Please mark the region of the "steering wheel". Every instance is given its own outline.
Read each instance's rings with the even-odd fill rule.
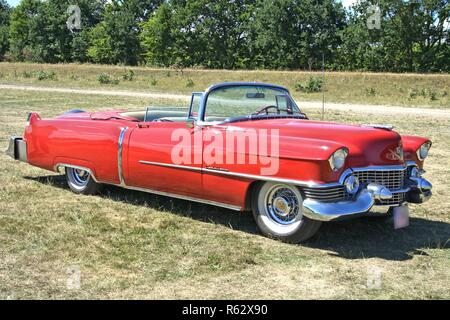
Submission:
[[[276,109],[278,115],[279,113],[280,115],[280,110],[277,106],[273,105],[271,105],[263,107],[251,115],[259,115],[265,112],[267,116],[268,114],[269,116],[269,110],[272,109]]]

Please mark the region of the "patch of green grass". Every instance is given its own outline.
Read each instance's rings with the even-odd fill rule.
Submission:
[[[450,160],[450,132],[448,119],[432,119],[414,115],[379,116],[328,110],[326,120],[350,123],[392,123],[400,133],[430,136],[434,143],[426,164],[427,176],[434,184],[434,197],[424,206],[411,205],[411,227],[396,232],[391,223],[366,219],[324,224],[316,237],[302,245],[289,245],[259,236],[250,213],[239,213],[215,207],[108,186],[100,196],[81,196],[70,193],[63,176],[14,161],[4,154],[0,153],[0,174],[2,178],[0,189],[0,299],[84,299],[88,298],[125,299],[211,299],[271,299],[409,299],[450,299],[450,293],[450,191],[448,187]],[[6,150],[9,135],[22,133],[28,111],[38,111],[42,117],[53,117],[73,108],[90,110],[121,109],[142,110],[149,104],[168,105],[174,102],[160,99],[152,100],[131,97],[93,96],[7,90],[0,90],[0,145]],[[67,270],[73,266],[79,267],[81,274],[81,289],[67,289]],[[366,287],[375,266],[381,273],[381,285],[377,288]],[[319,109],[307,113],[311,119],[320,119]]]
[[[29,71],[24,71],[22,74],[23,77],[26,78],[32,78],[33,76],[33,72]]]
[[[41,70],[36,73],[36,77],[38,81],[47,80],[55,80],[56,78],[56,73],[53,71],[46,72],[46,71]]]
[[[124,67],[115,66],[64,64],[53,65],[21,63],[0,63],[0,72],[5,76],[0,79],[0,83],[7,84],[25,84],[77,88],[97,88],[105,85],[97,80],[100,73],[104,73],[109,75],[111,79],[128,79],[115,84],[119,89],[138,91],[149,91],[182,94],[189,94],[193,91],[201,91],[213,84],[226,81],[254,81],[274,83],[288,87],[298,101],[306,100],[317,101],[322,99],[321,88],[322,74],[318,72],[292,71],[241,71],[186,69],[160,69],[140,67],[127,68],[124,73]],[[339,72],[327,72],[325,77],[326,85],[326,100],[330,102],[396,105],[403,106],[421,106],[439,108],[450,108],[450,97],[447,92],[450,85],[450,74],[401,74],[379,73]],[[40,81],[33,77],[26,78],[18,75],[29,72],[33,72],[39,70],[56,73],[58,81],[51,81],[47,79]],[[152,84],[153,79],[157,79],[158,86]]]
[[[195,84],[193,80],[189,78],[186,82],[186,87],[190,87],[188,88],[194,87]]]
[[[365,88],[365,92],[367,96],[371,97],[376,96],[377,93],[375,89],[373,88]]]
[[[135,72],[131,69],[127,69],[129,70],[126,70],[122,76],[122,79],[126,81],[133,81],[135,77]]]
[[[107,73],[102,73],[98,75],[97,79],[100,84],[110,84],[117,85],[121,82],[117,79],[114,79],[112,76]]]
[[[297,82],[294,86],[296,91],[304,92],[309,93],[314,93],[321,92],[324,85],[324,79],[322,78],[310,76],[306,83],[301,83]]]

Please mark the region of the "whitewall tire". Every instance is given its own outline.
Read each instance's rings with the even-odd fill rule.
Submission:
[[[257,187],[252,196],[252,209],[254,218],[259,230],[263,235],[286,242],[293,243],[299,243],[307,240],[313,236],[320,228],[321,222],[312,220],[303,215],[303,198],[299,189],[295,186],[287,184],[272,182],[265,182]]]

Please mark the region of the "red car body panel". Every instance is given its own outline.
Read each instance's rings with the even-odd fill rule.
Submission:
[[[405,161],[411,161],[415,162],[418,166],[418,167],[423,168],[424,162],[419,159],[416,152],[421,145],[425,143],[430,141],[429,139],[422,137],[407,135],[402,135],[402,139],[404,151],[404,155]]]
[[[171,135],[174,130],[187,128],[184,122],[157,122],[148,124],[148,127],[141,128],[135,127],[130,129],[130,134],[125,151],[127,158],[125,163],[127,170],[125,175],[125,179],[129,185],[141,188],[181,194],[191,196],[200,196],[203,194],[202,189],[202,179],[200,174],[196,171],[183,170],[165,167],[147,165],[139,162],[144,161],[163,163],[172,163],[171,156],[171,152],[174,144],[171,140]],[[191,166],[196,166],[201,170],[201,164]],[[201,153],[201,150],[196,151]]]

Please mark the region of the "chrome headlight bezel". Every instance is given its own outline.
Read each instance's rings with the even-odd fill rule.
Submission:
[[[411,166],[410,173],[409,172],[410,176],[410,177],[415,178],[419,178],[421,175],[421,173],[419,169],[415,166],[413,166],[412,168]]]
[[[427,142],[426,142],[419,147],[416,152],[417,156],[420,161],[423,161],[428,157],[429,151],[431,147],[432,143],[429,141]]]
[[[328,161],[329,161],[330,166],[333,171],[337,171],[343,168],[345,164],[346,159],[349,153],[347,148],[341,148],[337,150],[331,155],[331,156]]]
[[[351,175],[345,179],[344,184],[345,187],[347,192],[351,195],[354,195],[359,191],[360,187],[360,183],[358,177],[354,176],[355,175]]]

